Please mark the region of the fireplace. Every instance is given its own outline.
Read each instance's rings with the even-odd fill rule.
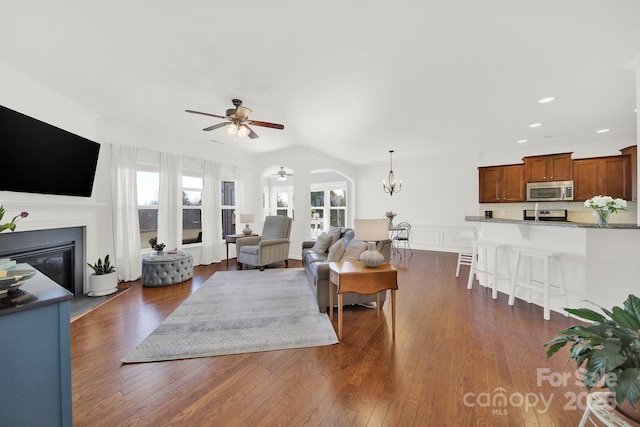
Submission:
[[[71,227],[64,228],[7,233],[0,234],[0,258],[10,258],[18,263],[27,263],[69,291],[75,296],[83,295],[84,261],[84,227]]]

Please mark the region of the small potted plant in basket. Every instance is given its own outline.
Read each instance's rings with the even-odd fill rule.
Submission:
[[[557,332],[556,336],[543,345],[547,348],[547,358],[552,356],[568,343],[571,343],[569,358],[575,360],[578,368],[584,367],[583,382],[588,391],[594,388],[608,388],[617,404],[616,409],[636,421],[640,421],[640,298],[630,294],[623,304],[623,308],[615,306],[611,311],[603,308],[604,315],[587,308],[574,309],[564,308],[567,312],[585,320],[592,321],[590,326],[579,325]]]
[[[87,265],[93,269],[94,273],[89,277],[91,290],[88,295],[91,296],[105,296],[117,292],[117,286],[118,282],[116,268],[111,264],[108,253],[104,258],[104,262],[99,258],[95,264],[86,263]]]

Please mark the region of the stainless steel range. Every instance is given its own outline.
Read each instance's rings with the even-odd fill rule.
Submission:
[[[567,209],[538,209],[538,217],[539,221],[567,221]],[[523,210],[523,220],[535,220],[535,210],[533,209]]]

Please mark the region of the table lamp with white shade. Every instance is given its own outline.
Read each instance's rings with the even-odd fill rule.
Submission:
[[[360,260],[365,267],[377,267],[384,261],[384,257],[377,249],[376,245],[378,241],[389,239],[388,222],[385,218],[381,219],[356,219],[354,225],[355,239],[367,242],[367,250],[361,255]]]
[[[252,234],[253,231],[248,224],[254,222],[254,214],[240,214],[240,223],[245,223],[246,225],[244,229],[243,230],[244,235],[248,235]]]

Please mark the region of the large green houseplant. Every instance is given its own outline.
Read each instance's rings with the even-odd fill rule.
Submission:
[[[579,325],[557,332],[556,336],[543,345],[547,348],[547,358],[552,356],[568,343],[571,343],[569,358],[575,360],[578,368],[584,367],[583,382],[588,391],[595,387],[608,388],[615,396],[618,407],[626,400],[633,406],[631,412],[621,409],[624,414],[633,417],[640,416],[640,298],[630,294],[623,304],[623,308],[616,306],[610,311],[603,308],[604,315],[587,308],[573,309],[565,308],[566,312],[593,323],[587,326]]]
[[[86,263],[87,265],[93,269],[94,273],[89,277],[91,290],[88,296],[105,296],[116,292],[118,281],[115,266],[111,264],[108,253],[104,259],[104,263],[100,257],[95,264]]]

